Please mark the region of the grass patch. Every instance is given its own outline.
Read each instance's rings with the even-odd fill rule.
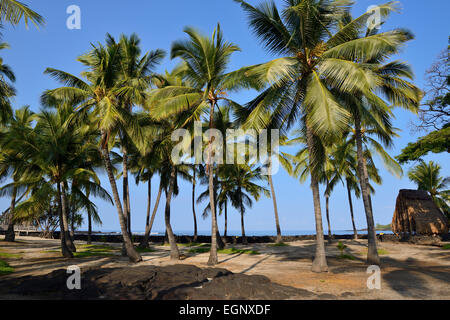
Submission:
[[[0,275],[6,275],[11,273],[14,272],[14,268],[11,267],[6,261],[0,260]]]
[[[450,250],[450,244],[444,244],[442,247],[442,249],[446,250]]]
[[[3,252],[0,252],[0,258],[19,259],[22,257],[21,254],[15,254]]]
[[[110,256],[114,255],[110,252],[100,251],[96,251],[84,250],[86,251],[74,252],[73,255],[74,257],[79,258],[89,257],[96,256]]]
[[[280,243],[269,244],[266,246],[271,247],[280,247],[291,246],[287,243],[282,242]]]
[[[247,254],[254,255],[261,254],[257,251],[253,250],[248,250],[232,248],[228,248],[224,249],[218,249],[217,251],[218,253],[229,254]],[[190,253],[205,253],[210,251],[210,245],[206,246],[193,248],[188,251]]]
[[[340,259],[356,260],[357,259],[353,256],[348,254],[341,254],[337,257]]]
[[[386,255],[390,253],[387,250],[383,249],[378,249],[377,251],[379,256],[380,255]],[[360,253],[362,255],[367,255],[368,251],[369,250],[366,250]]]
[[[201,248],[203,247],[199,247],[195,248],[192,248],[187,251],[190,253],[205,253],[210,251],[210,248],[205,247]]]
[[[233,254],[239,253],[240,254],[247,254],[254,255],[261,254],[257,251],[253,250],[248,250],[232,248],[226,248],[228,249],[224,249],[218,250],[218,253]]]
[[[112,246],[106,245],[91,245],[86,244],[82,245],[78,245],[76,249],[95,250],[110,251],[114,251],[118,250],[118,249]]]
[[[111,246],[105,245],[78,245],[77,248],[77,252],[74,252],[73,255],[74,257],[79,258],[89,257],[96,256],[112,256],[113,252],[117,252],[119,250],[118,249]],[[41,251],[41,253],[61,253],[61,250],[44,250],[46,251]]]

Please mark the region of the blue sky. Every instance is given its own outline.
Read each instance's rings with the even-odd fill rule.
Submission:
[[[14,102],[15,107],[30,105],[34,111],[40,110],[39,97],[43,91],[59,85],[42,73],[48,66],[79,75],[83,67],[74,59],[90,49],[90,43],[103,42],[106,32],[118,37],[121,33],[129,34],[136,32],[142,40],[142,47],[144,51],[160,48],[169,52],[172,40],[184,38],[183,30],[184,26],[192,26],[210,35],[216,24],[220,23],[226,39],[238,45],[243,50],[234,55],[231,64],[232,69],[269,60],[271,56],[265,53],[249,30],[245,15],[237,4],[230,0],[174,0],[160,1],[152,0],[144,1],[130,0],[125,2],[102,0],[91,1],[83,0],[55,0],[23,1],[46,18],[46,26],[37,30],[32,25],[28,30],[22,25],[15,27],[5,26],[2,39],[10,44],[11,49],[1,52],[1,58],[14,69],[17,79],[15,86],[18,92]],[[447,44],[450,28],[448,17],[450,2],[443,0],[403,0],[401,14],[393,14],[383,29],[402,27],[412,31],[416,36],[395,59],[401,59],[411,64],[416,75],[415,84],[424,87],[424,74]],[[282,230],[314,230],[313,206],[311,193],[308,183],[302,184],[281,171],[273,177],[277,195]],[[391,176],[378,161],[384,185],[375,187],[376,193],[373,197],[375,223],[390,224],[399,188],[416,188],[405,176],[400,179]],[[192,230],[191,186],[183,181],[179,196],[172,201],[172,223],[175,231]],[[274,230],[273,208],[271,199],[263,198],[247,211],[246,224],[248,231]],[[339,186],[331,196],[330,209],[332,230],[349,230],[351,226],[346,190]],[[407,143],[415,140],[420,135],[411,131],[410,123],[417,119],[413,114],[396,109],[394,125],[401,129],[400,137],[395,139],[395,147],[389,152],[396,156]],[[146,204],[146,185],[136,186],[132,181],[131,188],[132,229],[136,231],[144,229]],[[94,230],[119,230],[117,214],[113,205],[96,200],[104,224]],[[67,7],[74,4],[81,8],[81,30],[66,29]],[[450,174],[449,154],[428,155],[425,159],[440,162],[444,176]],[[361,200],[353,198],[357,228],[365,228],[366,224]],[[385,1],[359,0],[353,10],[355,16],[363,13],[370,5],[383,3]],[[233,210],[229,211],[229,230],[240,230],[239,214]],[[154,230],[164,231],[163,209],[164,203],[163,197],[155,222]],[[233,98],[243,104],[253,97],[255,93],[250,91],[236,94]],[[210,220],[199,217],[199,230],[210,230]],[[157,71],[172,68],[176,62],[166,58]],[[9,206],[9,199],[0,198],[0,207],[2,211]],[[152,181],[154,202],[158,185],[157,177]],[[109,182],[102,176],[103,186],[109,190]],[[202,211],[206,204],[197,205],[198,214]],[[223,217],[219,217],[219,228],[223,230]],[[405,174],[412,164],[403,167]],[[257,4],[259,0],[250,3]],[[121,191],[121,181],[118,186]]]

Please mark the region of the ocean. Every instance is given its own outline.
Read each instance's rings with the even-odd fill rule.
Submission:
[[[316,234],[315,230],[282,230],[282,235],[286,236],[307,235],[314,235]],[[266,230],[258,231],[246,230],[246,236],[276,236],[276,231],[272,230]],[[112,234],[118,234],[122,233],[118,230],[103,230],[101,231],[93,231],[97,234],[101,234],[105,235]],[[175,235],[182,235],[193,236],[193,230],[174,230]],[[340,235],[353,234],[353,230],[333,230],[332,234],[336,235]],[[228,236],[241,236],[241,231],[230,230],[226,232]],[[151,235],[165,235],[165,230],[159,230],[157,231],[152,231]],[[198,235],[209,236],[211,232],[209,231],[198,231]],[[146,231],[133,230],[132,234],[139,235],[143,235]],[[379,233],[392,234],[392,231],[376,231],[378,235]],[[367,234],[367,231],[363,230],[359,231],[358,229],[358,234]],[[83,230],[82,231],[78,231],[75,233],[87,233],[87,231]],[[326,235],[329,233],[325,230],[324,233]]]

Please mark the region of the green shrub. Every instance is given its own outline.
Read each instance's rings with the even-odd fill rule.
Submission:
[[[0,260],[0,275],[4,275],[9,274],[13,272],[14,272],[14,268],[11,267],[6,261]]]
[[[3,252],[0,252],[0,257],[3,258],[16,259],[20,259],[22,257],[21,254],[15,254]]]
[[[343,256],[344,254],[344,250],[348,247],[340,241],[339,240],[337,247],[340,251],[340,256]]]

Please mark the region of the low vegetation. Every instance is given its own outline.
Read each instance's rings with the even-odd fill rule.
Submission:
[[[11,267],[6,261],[0,260],[0,275],[4,275],[9,274],[13,272],[14,272],[14,268]]]
[[[231,248],[227,248],[225,249],[221,249],[217,250],[218,253],[227,254],[247,254],[254,255],[261,254],[257,251],[255,250],[250,250]],[[199,247],[193,248],[188,251],[190,253],[205,253],[210,251],[210,247],[206,246],[202,246],[204,247]]]

